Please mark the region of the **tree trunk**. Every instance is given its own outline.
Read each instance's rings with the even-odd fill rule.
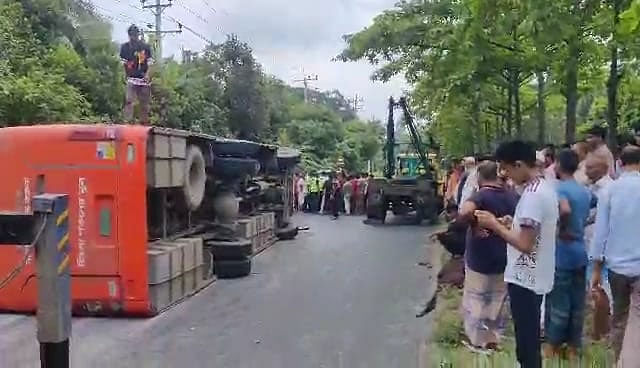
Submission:
[[[566,64],[566,89],[565,93],[566,101],[566,116],[565,137],[566,143],[572,143],[575,141],[576,125],[576,115],[578,99],[578,74],[579,52],[578,40],[574,39],[569,44],[569,55]]]
[[[515,116],[514,121],[515,119],[516,136],[518,139],[522,138],[522,125],[521,110],[519,90],[520,86],[520,80],[519,78],[520,74],[518,71],[514,71],[512,77],[513,87],[514,104]]]
[[[546,138],[546,116],[545,95],[545,91],[546,85],[545,76],[543,71],[536,72],[537,82],[537,112],[538,134],[537,140],[539,145],[545,144]]]
[[[509,84],[508,88],[507,106],[506,129],[506,137],[511,138],[512,131],[513,117],[513,100],[512,77],[510,72],[508,73],[509,79],[508,77]]]
[[[476,89],[473,96],[472,107],[472,119],[473,149],[474,153],[478,153],[481,148],[481,136],[482,136],[481,132],[482,128],[480,122],[480,110],[479,97],[479,93]]]
[[[614,0],[613,2],[614,14],[612,38],[610,48],[610,62],[609,75],[607,83],[607,121],[609,128],[609,145],[613,148],[617,146],[617,130],[618,126],[617,111],[617,95],[620,77],[618,68],[619,50],[615,35],[615,30],[618,25],[621,5],[621,0]]]

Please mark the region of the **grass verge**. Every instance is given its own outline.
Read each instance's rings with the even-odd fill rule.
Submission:
[[[434,325],[432,338],[428,347],[429,367],[456,368],[512,368],[516,367],[515,343],[512,324],[510,320],[501,346],[502,351],[487,355],[473,352],[461,344],[464,332],[460,308],[462,296],[462,290],[455,288],[443,288],[438,295],[438,305],[433,320]],[[571,363],[564,359],[544,360],[544,368],[586,367],[603,368],[615,366],[613,354],[603,343],[590,341],[585,336],[585,343],[580,361]],[[591,315],[587,314],[585,321],[585,331],[589,331]]]

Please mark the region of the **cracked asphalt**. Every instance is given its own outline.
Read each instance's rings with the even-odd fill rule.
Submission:
[[[71,367],[91,368],[142,367],[193,368],[207,367],[224,368],[412,368],[418,366],[420,347],[428,335],[429,318],[415,318],[417,307],[433,294],[424,267],[417,266],[417,262],[424,259],[426,236],[432,229],[426,226],[364,225],[361,217],[341,217],[337,222],[320,215],[301,215],[296,218],[297,224],[311,226],[293,241],[279,242],[254,258],[253,275],[239,280],[219,280],[203,291],[153,319],[76,318],[73,322]],[[0,315],[0,367],[39,367],[38,348],[35,336],[35,321],[32,316]]]

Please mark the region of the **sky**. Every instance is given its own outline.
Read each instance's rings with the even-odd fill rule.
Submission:
[[[370,24],[375,16],[384,10],[393,7],[395,0],[172,0],[173,5],[165,10],[162,28],[166,30],[175,30],[177,26],[170,18],[177,19],[201,36],[185,30],[180,34],[166,34],[163,43],[163,56],[179,58],[182,48],[198,51],[206,45],[208,40],[218,43],[226,40],[226,34],[234,33],[253,48],[255,57],[262,65],[265,72],[276,76],[292,86],[303,86],[295,81],[306,75],[318,75],[318,80],[312,82],[312,87],[321,90],[339,89],[346,97],[361,96],[363,100],[359,114],[364,119],[376,118],[384,121],[386,114],[386,105],[389,95],[399,96],[407,86],[400,77],[387,83],[370,81],[374,67],[365,62],[347,63],[330,61],[344,48],[343,35],[356,32]],[[126,29],[131,23],[142,25],[153,22],[154,18],[150,11],[140,9],[140,0],[92,0],[97,11],[113,22],[113,38],[119,42],[127,40]],[[155,3],[155,0],[146,0],[146,4]]]

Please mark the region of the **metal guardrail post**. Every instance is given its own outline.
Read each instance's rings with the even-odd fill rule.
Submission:
[[[69,341],[71,334],[71,297],[70,254],[68,216],[68,195],[56,194],[42,194],[33,197],[33,208],[36,219],[36,228],[44,227],[36,245],[36,259],[38,286],[37,335],[40,346],[40,352],[41,368],[69,368]]]

